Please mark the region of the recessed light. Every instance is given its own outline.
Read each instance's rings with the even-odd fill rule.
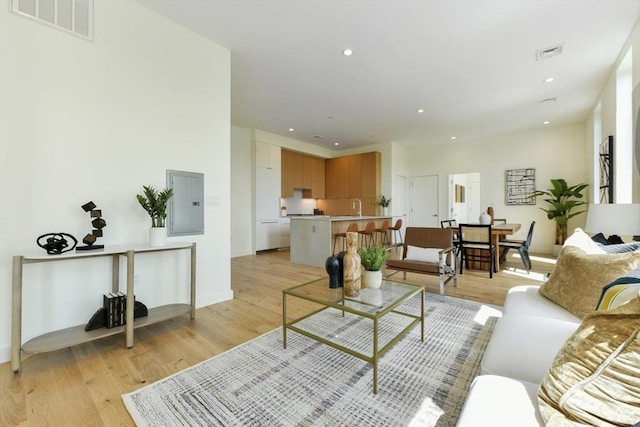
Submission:
[[[455,140],[456,138],[456,136],[451,136],[450,138],[451,140]]]
[[[550,124],[550,121],[544,121],[543,124],[546,125]]]
[[[339,146],[339,143],[338,142],[334,142],[334,146]]]
[[[417,108],[417,113],[423,113],[424,111],[424,109],[420,108],[418,110]]]
[[[548,83],[553,82],[555,79],[553,77],[549,77],[543,80],[545,81],[543,82]]]
[[[343,55],[347,56],[351,56],[353,53],[353,51],[352,50],[347,48],[343,50]]]
[[[293,132],[294,130],[294,128],[289,128],[289,130],[288,128],[289,132]]]

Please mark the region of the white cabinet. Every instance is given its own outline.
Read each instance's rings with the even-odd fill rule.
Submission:
[[[281,170],[281,148],[282,147],[257,141],[256,140],[255,145],[256,168],[263,168]]]
[[[280,225],[279,220],[276,219],[272,220],[256,221],[256,251],[259,251],[271,249],[275,249],[281,247],[281,241],[282,243]]]
[[[280,189],[281,171],[273,169],[259,168],[256,171],[255,194],[255,198],[256,220],[277,220],[280,216]]]

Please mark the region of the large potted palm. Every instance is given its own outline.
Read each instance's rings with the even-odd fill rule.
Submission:
[[[149,237],[149,246],[165,246],[167,236],[165,227],[167,212],[167,204],[173,193],[173,189],[169,188],[158,192],[153,186],[143,186],[143,194],[137,194],[137,200],[149,215],[151,219],[151,225]]]
[[[583,183],[571,186],[570,187],[564,179],[550,179],[553,188],[543,191],[539,190],[534,192],[533,196],[541,196],[545,197],[544,201],[551,205],[547,208],[539,208],[547,213],[547,218],[555,221],[555,244],[558,247],[562,246],[567,238],[568,230],[568,223],[569,219],[585,212],[585,210],[574,212],[573,210],[588,203],[582,200],[583,196],[582,191],[589,185]]]

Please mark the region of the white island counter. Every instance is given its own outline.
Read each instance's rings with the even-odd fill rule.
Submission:
[[[388,220],[391,226],[392,216],[292,216],[291,220],[290,243],[290,262],[318,267],[324,267],[326,259],[333,254],[333,234],[340,232],[344,232],[351,223],[357,223],[359,230],[364,230],[367,224],[372,221],[376,224],[376,228],[380,228],[384,220]],[[344,249],[341,238],[336,245],[336,254]]]

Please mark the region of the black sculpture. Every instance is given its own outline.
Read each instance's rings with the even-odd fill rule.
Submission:
[[[102,229],[107,225],[105,220],[101,218],[102,214],[100,209],[96,209],[95,203],[91,201],[81,206],[84,211],[90,213],[90,217],[94,218],[91,223],[93,225],[94,229],[83,238],[83,242],[87,246],[78,246],[75,250],[88,250],[103,249],[105,245],[95,244],[98,237],[102,237],[103,235]]]
[[[38,246],[46,250],[47,254],[52,254],[56,255],[73,250],[76,246],[78,242],[75,237],[67,233],[49,233],[40,236],[37,238],[37,242]],[[73,245],[69,248],[69,243],[65,237],[65,236],[69,238],[73,241]],[[40,241],[46,238],[46,243]]]

